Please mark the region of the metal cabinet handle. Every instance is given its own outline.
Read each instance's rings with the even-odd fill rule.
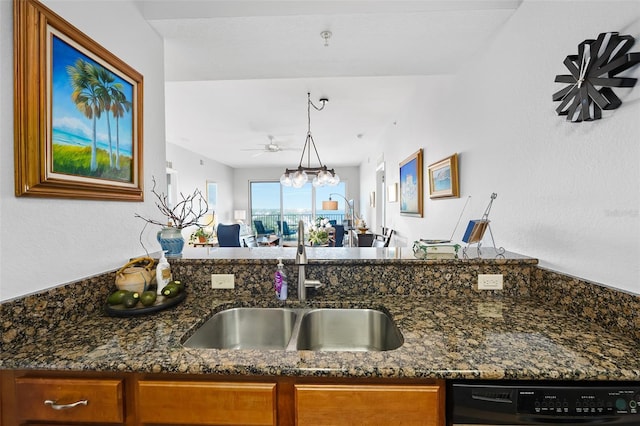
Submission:
[[[65,404],[57,404],[56,401],[50,400],[46,400],[45,399],[44,404],[50,406],[52,409],[57,410],[61,410],[73,408],[77,406],[84,405],[84,406],[88,405],[88,400],[81,400],[73,403]]]

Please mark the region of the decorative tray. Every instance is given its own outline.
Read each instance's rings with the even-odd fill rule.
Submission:
[[[186,291],[184,290],[171,299],[162,295],[158,295],[153,305],[149,306],[145,306],[140,303],[135,307],[131,308],[127,308],[122,304],[110,305],[105,303],[105,311],[107,315],[117,317],[126,317],[147,314],[163,310],[177,305],[183,301],[186,297]]]

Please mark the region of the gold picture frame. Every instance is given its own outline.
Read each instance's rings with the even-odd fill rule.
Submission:
[[[36,0],[14,0],[14,124],[15,196],[104,200],[143,201],[143,76],[103,47]]]
[[[400,214],[408,216],[422,217],[423,213],[423,152],[421,148],[401,162],[399,166],[400,182]]]
[[[459,186],[457,153],[428,166],[428,170],[430,194],[430,198],[448,198],[459,197]]]

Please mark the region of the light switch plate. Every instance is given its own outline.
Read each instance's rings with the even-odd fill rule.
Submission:
[[[234,274],[211,274],[211,285],[212,289],[234,289]]]
[[[478,274],[478,290],[503,290],[503,274]]]

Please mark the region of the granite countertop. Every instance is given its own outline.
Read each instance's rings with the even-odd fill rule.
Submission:
[[[272,298],[249,296],[231,299],[218,298],[220,293],[209,291],[206,295],[190,292],[184,302],[173,308],[145,316],[125,318],[107,317],[100,308],[85,317],[63,320],[45,334],[25,329],[24,337],[3,345],[0,355],[0,368],[11,369],[86,370],[107,371],[203,373],[254,375],[483,379],[640,380],[640,344],[633,336],[614,332],[594,323],[548,307],[534,299],[502,297],[497,298],[443,297],[364,296],[356,301],[342,300],[310,299],[304,307],[355,307],[382,308],[389,312],[404,336],[404,344],[397,350],[382,352],[332,352],[187,349],[180,344],[194,329],[217,311],[236,306],[302,307],[296,300],[280,302]]]
[[[461,262],[468,261],[477,263],[486,262],[506,264],[510,263],[519,264],[538,264],[538,259],[508,251],[499,256],[493,247],[482,248],[480,255],[476,247],[470,247],[466,249],[459,243],[458,259],[437,259],[427,260],[416,258],[412,247],[391,247],[385,248],[363,247],[305,247],[310,263],[334,263],[338,262],[351,264],[368,263],[376,264],[434,262]],[[269,261],[280,257],[286,260],[294,260],[297,249],[294,242],[286,242],[293,245],[282,246],[249,248],[205,247],[185,247],[180,258],[174,260],[200,260],[204,261],[217,260],[226,260],[236,262],[246,260],[253,263],[261,261]],[[160,253],[153,253],[152,256],[158,258]]]

